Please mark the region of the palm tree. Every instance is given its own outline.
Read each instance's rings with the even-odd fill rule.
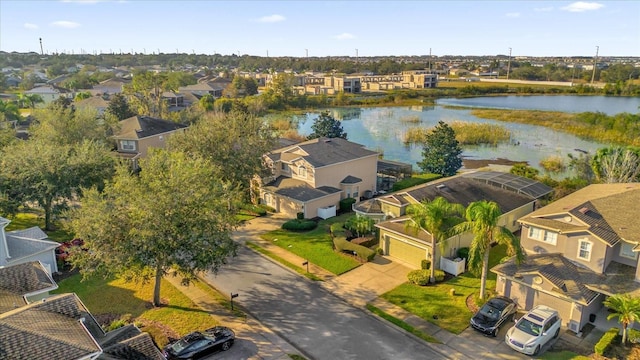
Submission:
[[[466,221],[456,226],[455,233],[461,233],[471,230],[473,234],[473,239],[469,250],[468,265],[470,270],[476,274],[481,271],[481,277],[480,298],[485,299],[486,281],[488,273],[489,257],[491,246],[494,242],[507,245],[507,254],[515,257],[516,264],[520,264],[525,258],[525,254],[520,244],[520,239],[512,234],[512,232],[503,226],[498,226],[498,220],[502,214],[498,204],[494,202],[484,200],[471,203],[466,209],[465,215]]]
[[[427,230],[431,237],[431,253],[430,282],[435,284],[435,248],[439,242],[442,246],[444,241],[450,234],[450,230],[461,221],[460,217],[464,211],[464,207],[459,204],[455,204],[448,202],[444,197],[437,197],[431,201],[426,201],[416,204],[411,204],[407,209],[407,213],[413,221],[406,221],[406,227],[413,230],[416,234],[421,229]]]
[[[631,297],[627,294],[619,294],[608,297],[604,302],[604,305],[608,308],[615,311],[607,316],[607,320],[610,320],[618,316],[618,320],[622,325],[623,332],[622,335],[622,344],[626,343],[627,328],[629,324],[640,320],[640,299]]]

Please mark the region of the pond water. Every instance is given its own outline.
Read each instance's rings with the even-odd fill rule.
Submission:
[[[510,96],[488,97],[460,98],[449,98],[436,100],[438,105],[445,105],[490,108],[534,110],[556,111],[576,113],[579,112],[601,112],[610,115],[624,112],[633,113],[638,113],[640,110],[640,97],[618,97],[596,96],[569,96],[559,95],[557,96]]]
[[[569,134],[558,132],[548,128],[533,125],[503,122],[478,118],[470,114],[471,110],[447,109],[441,106],[428,107],[414,106],[409,107],[343,108],[335,108],[330,110],[331,115],[340,120],[349,140],[364,145],[370,149],[382,152],[385,159],[411,163],[417,171],[416,163],[422,159],[422,146],[405,146],[402,141],[408,129],[414,127],[433,127],[441,120],[448,123],[455,121],[496,124],[509,129],[512,137],[510,142],[496,146],[463,146],[463,157],[471,160],[492,159],[505,159],[526,162],[539,169],[539,161],[551,155],[558,155],[564,158],[570,153],[577,155],[581,152],[586,151],[593,153],[599,148],[606,146],[606,144],[585,140]],[[299,132],[303,135],[311,134],[311,125],[320,112],[313,112],[297,117]],[[419,122],[407,122],[402,119],[419,117]]]

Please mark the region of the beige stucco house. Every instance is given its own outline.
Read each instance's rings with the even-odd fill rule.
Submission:
[[[149,148],[164,148],[168,137],[177,132],[184,131],[188,126],[167,120],[145,116],[134,116],[123,120],[119,124],[119,131],[112,137],[116,142],[118,156],[131,160],[134,169],[138,169],[138,160],[146,157]]]
[[[303,213],[305,218],[326,217],[334,215],[341,199],[353,198],[358,202],[366,190],[372,193],[376,191],[378,153],[367,149],[362,145],[340,138],[319,138],[279,148],[265,155],[265,162],[272,174],[269,178],[263,179],[260,191],[261,202],[274,208],[279,212],[295,218],[297,213]]]
[[[372,217],[379,222],[375,226],[380,230],[380,246],[385,254],[400,260],[415,268],[420,268],[422,260],[436,259],[435,266],[456,275],[465,269],[457,260],[457,249],[470,246],[473,236],[470,232],[457,235],[445,240],[443,244],[435,249],[431,249],[431,236],[424,228],[417,232],[409,228],[407,222],[413,221],[406,215],[406,210],[409,205],[432,200],[441,196],[451,203],[459,204],[465,207],[473,202],[485,200],[497,202],[503,214],[498,223],[514,232],[519,229],[518,219],[535,210],[537,199],[553,191],[550,187],[533,180],[506,173],[490,171],[478,171],[438,180],[401,191],[375,198],[354,206],[355,213]]]
[[[595,313],[604,307],[602,303],[607,296],[624,293],[640,296],[640,269],[638,262],[640,247],[640,213],[638,205],[640,201],[640,183],[625,184],[595,184],[584,188],[519,219],[522,225],[521,244],[529,255],[525,263],[518,267],[511,261],[498,265],[490,270],[498,275],[496,291],[515,300],[521,308],[529,309],[539,304],[545,304],[558,310],[563,320],[563,325],[578,333]]]

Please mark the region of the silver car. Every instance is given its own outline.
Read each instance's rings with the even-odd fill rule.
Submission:
[[[557,310],[551,308],[543,305],[538,305],[531,310],[516,322],[516,324],[509,330],[505,336],[505,340],[506,344],[515,350],[528,355],[537,355],[542,347],[551,340],[557,338],[559,334],[561,325],[561,321]]]

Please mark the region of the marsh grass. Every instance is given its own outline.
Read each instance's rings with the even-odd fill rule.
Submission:
[[[550,173],[560,173],[566,170],[567,167],[564,160],[561,156],[557,155],[550,155],[540,161],[539,165],[546,171]]]
[[[421,121],[420,117],[415,115],[410,115],[412,116],[405,116],[401,118],[400,119],[401,122],[406,123],[420,123]]]
[[[496,146],[501,143],[508,142],[511,138],[511,132],[503,126],[499,125],[482,123],[473,123],[458,121],[449,124],[456,134],[456,138],[461,145],[483,145]],[[406,130],[403,142],[407,145],[424,143],[428,134],[432,131],[432,128],[417,127]]]

